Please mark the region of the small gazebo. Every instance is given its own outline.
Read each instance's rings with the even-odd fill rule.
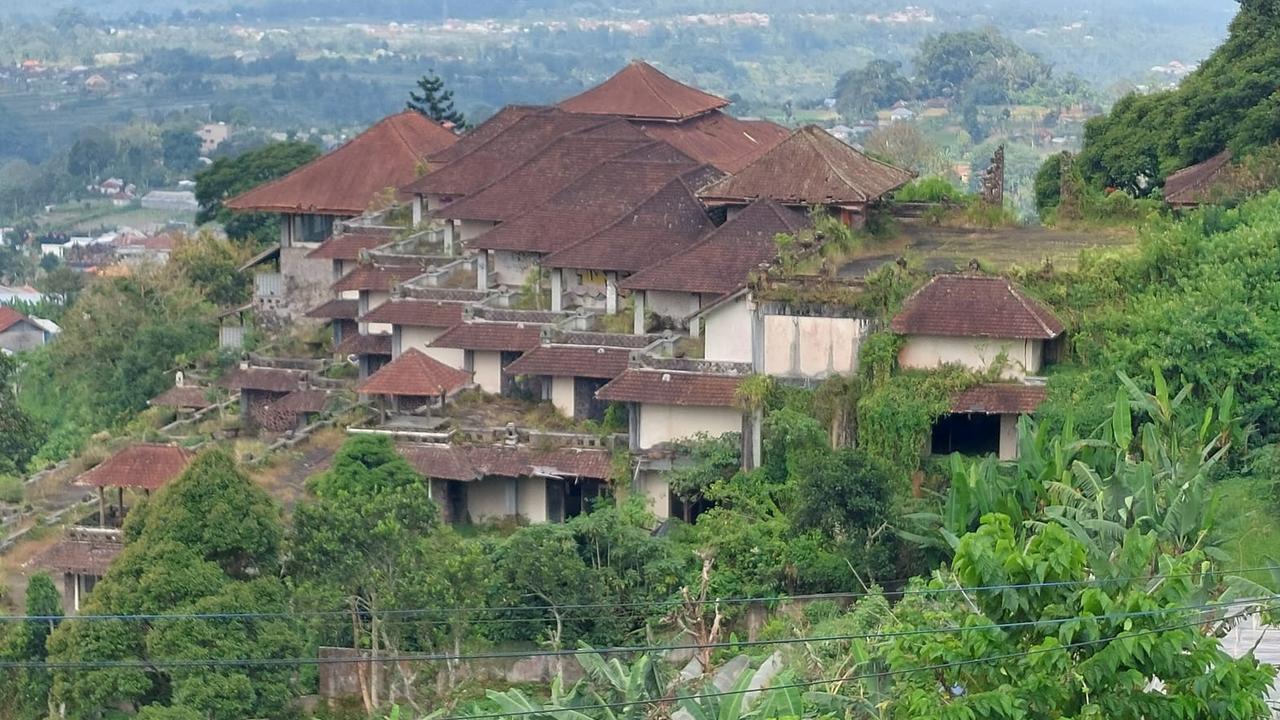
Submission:
[[[123,520],[126,510],[124,503],[124,489],[129,488],[142,491],[147,495],[175,479],[183,473],[194,458],[192,451],[171,445],[142,443],[127,447],[78,477],[75,483],[97,488],[99,500],[99,523],[101,527],[110,527],[108,520],[114,520],[114,526],[118,526]],[[109,511],[105,493],[109,487],[117,490],[117,505]]]
[[[361,394],[381,396],[390,398],[393,412],[407,412],[418,407],[431,404],[437,401],[442,405],[451,397],[472,384],[471,374],[446,365],[416,349],[409,349],[380,369],[361,384],[358,389]]]

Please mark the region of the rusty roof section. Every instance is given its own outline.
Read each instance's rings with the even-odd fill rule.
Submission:
[[[250,367],[246,368],[237,368],[220,380],[219,385],[232,390],[253,390],[266,392],[287,393],[301,388],[306,380],[306,371],[275,368]]]
[[[393,266],[366,264],[361,264],[332,285],[332,289],[336,292],[356,291],[389,292],[398,285],[424,274],[424,269],[419,266]]]
[[[396,449],[418,472],[426,477],[445,480],[476,481],[488,476],[527,477],[535,473],[571,477],[581,477],[604,480],[610,477],[611,455],[608,451],[591,449],[563,448],[539,450],[525,446],[484,446],[421,444],[398,444]]]
[[[356,355],[383,355],[388,356],[392,355],[392,336],[388,334],[354,334],[347,337],[333,350],[334,354],[343,356]]]
[[[709,164],[726,173],[738,172],[786,139],[791,134],[787,128],[762,120],[741,120],[721,111],[714,111],[681,123],[650,122],[637,124],[650,136],[668,143],[698,161]]]
[[[744,285],[750,274],[776,258],[779,249],[774,237],[782,233],[793,234],[809,226],[809,221],[803,214],[770,200],[759,200],[746,207],[689,249],[646,268],[626,279],[619,285],[624,289],[669,291],[721,295],[732,292]]]
[[[631,368],[596,392],[597,398],[610,401],[647,403],[665,405],[707,407],[735,407],[737,403],[737,391],[743,380],[743,376],[718,375],[702,373]]]
[[[996,414],[1032,414],[1047,399],[1047,389],[1043,386],[1014,383],[991,383],[976,386],[961,392],[952,398],[951,413]]]
[[[508,365],[503,371],[511,375],[547,376],[554,377],[582,377],[600,379],[613,379],[628,368],[631,349],[600,346],[568,345],[543,345],[529,351]]]
[[[358,308],[359,301],[355,299],[332,299],[307,312],[305,316],[310,318],[334,320],[355,320],[359,313]]]
[[[739,171],[704,188],[698,195],[710,202],[744,203],[759,198],[769,198],[784,204],[799,205],[854,205],[872,202],[910,181],[915,176],[910,172],[873,159],[837,139],[817,126],[809,125],[800,129]]]
[[[544,266],[609,271],[635,272],[664,259],[692,245],[714,225],[700,201],[682,180],[677,179],[670,182],[647,199],[642,204],[607,227],[577,243],[548,255],[544,260]]]
[[[621,116],[641,119],[674,122],[687,119],[730,105],[728,100],[678,82],[644,61],[635,60],[600,84],[560,103],[558,107],[569,112]]]
[[[609,123],[613,119],[594,116],[572,114],[551,109],[524,116],[467,153],[415,180],[404,184],[402,191],[409,194],[460,197],[476,192],[520,166],[556,139],[569,134]]]
[[[323,242],[320,246],[310,251],[306,257],[313,259],[326,259],[348,261],[359,260],[361,251],[371,250],[382,245],[392,242],[394,238],[390,233],[375,231],[349,231],[340,235],[336,235]]]
[[[706,171],[706,166],[698,166],[691,163],[637,162],[616,160],[603,163],[558,193],[541,206],[496,227],[467,242],[470,248],[526,252],[549,253],[577,243],[604,228],[635,208],[673,179],[686,176],[699,176]]]
[[[504,221],[540,204],[603,162],[645,145],[657,145],[625,122],[620,124],[635,136],[628,138],[592,137],[587,133],[577,134],[555,141],[537,155],[486,187],[440,209],[434,216],[446,219]]]
[[[340,147],[276,180],[270,181],[223,203],[231,210],[352,216],[363,214],[374,198],[388,188],[398,188],[414,180],[427,156],[454,143],[457,137],[450,131],[414,111],[405,111],[385,118]]]
[[[156,407],[170,407],[188,409],[204,409],[212,406],[213,402],[206,398],[207,388],[191,386],[174,386],[148,401],[148,405]]]
[[[519,105],[506,105],[489,118],[460,137],[452,145],[429,155],[429,162],[433,165],[449,163],[475,150],[526,116],[540,112],[544,112],[549,108],[541,106]]]
[[[1164,185],[1164,199],[1170,206],[1193,206],[1208,201],[1213,183],[1228,166],[1232,159],[1231,150],[1225,150],[1205,161],[1182,169],[1168,176]]]
[[[539,345],[542,324],[530,323],[482,322],[464,322],[444,332],[429,345],[433,347],[443,347],[458,348],[467,350],[525,352]]]
[[[358,387],[360,393],[392,396],[433,397],[452,395],[471,384],[471,374],[446,365],[416,349],[409,349],[373,374]]]
[[[463,309],[468,303],[452,301],[438,301],[414,299],[392,299],[359,318],[359,322],[374,323],[386,323],[396,325],[414,327],[448,328],[462,322]]]
[[[122,487],[155,490],[175,479],[183,473],[194,458],[194,453],[177,446],[145,443],[140,443],[125,448],[93,468],[80,475],[76,480],[76,484],[98,487]]]
[[[905,335],[1049,340],[1059,336],[1065,330],[1057,317],[1044,305],[1026,295],[1005,278],[967,274],[937,275],[906,300],[901,311],[893,318],[891,325],[893,332]]]

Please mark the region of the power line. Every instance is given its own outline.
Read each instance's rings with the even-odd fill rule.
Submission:
[[[975,664],[1024,658],[1043,653],[1070,650],[1123,639],[1199,626],[1201,621],[1178,625],[1149,629],[1111,638],[1105,638],[982,658],[948,662],[929,666],[843,676],[834,678],[795,682],[754,689],[735,689],[666,698],[649,698],[627,702],[601,703],[568,707],[567,711],[627,708],[639,705],[652,705],[685,700],[705,699],[752,693],[762,693],[793,689],[798,689],[857,680],[890,677],[943,670]],[[555,715],[558,711],[553,709],[447,716],[437,720],[500,720],[506,718],[540,715]]]
[[[702,600],[672,599],[668,600],[554,605],[533,605],[502,607],[447,607],[443,606],[369,611],[361,609],[360,614],[384,617],[409,617],[433,614],[454,615],[469,613],[515,613],[541,611],[616,610],[623,608],[677,607],[683,605],[734,605],[802,600],[853,599],[875,596],[906,596],[1015,590],[1022,589],[1101,585],[1142,580],[1148,581],[1195,577],[1216,577],[1237,574],[1280,570],[1280,564],[1240,569],[1181,573],[1124,576],[1120,577],[963,587],[923,588],[878,593],[870,592],[823,593],[774,596],[738,597]],[[98,621],[211,620],[224,619],[229,620],[274,618],[351,617],[351,610],[301,611],[222,613],[135,614],[104,614],[65,616],[37,615],[0,615],[0,622]],[[533,618],[498,618],[493,621],[534,622]],[[485,622],[486,618],[477,618],[469,622]],[[577,619],[595,617],[591,613]]]
[[[735,648],[907,637],[1050,626],[1079,621],[1114,621],[1188,611],[1205,612],[1244,605],[1255,605],[1280,599],[1280,594],[1269,597],[1094,616],[1084,616],[945,628],[920,628],[909,630],[829,636],[781,638],[777,639],[672,645],[619,646],[596,648],[526,651],[509,651],[467,654],[407,653],[374,657],[199,659],[40,661],[0,661],[0,669],[35,668],[65,670],[124,668],[156,670],[164,668],[252,667],[401,662],[441,662],[539,657],[565,657],[570,656]]]

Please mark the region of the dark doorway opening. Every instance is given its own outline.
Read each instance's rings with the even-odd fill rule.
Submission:
[[[933,427],[931,450],[933,454],[944,454],[958,453],[966,455],[976,455],[995,454],[999,452],[1000,416],[992,414],[966,413],[944,415]]]

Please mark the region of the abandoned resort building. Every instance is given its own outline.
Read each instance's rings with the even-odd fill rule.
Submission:
[[[556,523],[581,513],[604,491],[641,494],[659,520],[698,512],[670,491],[669,473],[686,462],[689,439],[735,433],[747,469],[761,463],[761,412],[743,401],[743,385],[756,375],[807,388],[857,370],[862,342],[884,323],[845,299],[863,280],[787,271],[782,252],[820,252],[819,221],[859,230],[880,202],[912,179],[912,173],[875,160],[814,126],[791,131],[769,122],[734,118],[725,109],[729,101],[678,82],[644,62],[633,62],[599,85],[552,107],[509,106],[461,136],[410,111],[386,118],[341,147],[281,178],[226,201],[236,211],[279,214],[280,242],[241,268],[254,276],[252,304],[224,315],[223,344],[236,351],[250,322],[266,330],[327,327],[328,359],[293,360],[243,352],[241,365],[215,381],[181,377],[151,404],[173,408],[180,422],[239,405],[242,431],[273,433],[283,441],[317,423],[345,394],[364,412],[345,432],[389,435],[404,458],[425,476],[447,522],[510,520]],[[958,395],[921,452],[1017,453],[1016,424],[1046,397],[1038,372],[1055,353],[1064,328],[1049,310],[1006,280],[971,271],[937,275],[907,299],[888,328],[901,337],[900,367],[926,370],[953,363],[984,373],[989,381]],[[189,455],[176,448],[139,444],[108,460],[81,479],[99,492],[100,509],[45,559],[66,578],[69,604],[76,605],[120,547],[119,521],[127,511],[126,492],[151,492],[180,473]],[[349,364],[346,386],[323,370]]]

